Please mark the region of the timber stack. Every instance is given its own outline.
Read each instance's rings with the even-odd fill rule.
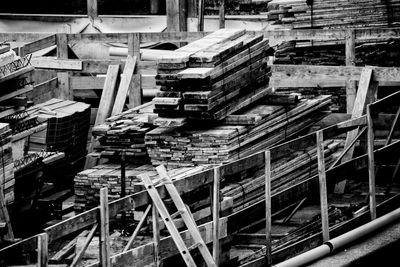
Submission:
[[[371,0],[366,1],[360,0],[351,1],[347,0],[327,1],[323,0],[313,0],[311,6],[304,0],[290,0],[286,1],[274,0],[268,4],[268,20],[273,24],[287,26],[294,29],[319,27],[317,28],[363,28],[367,22],[369,27],[386,27],[395,26],[400,23],[400,1],[396,0],[387,1]]]
[[[156,83],[161,86],[161,91],[153,100],[155,107],[154,112],[158,113],[160,117],[187,117],[194,119],[220,120],[237,110],[250,104],[265,96],[269,91],[266,85],[269,77],[267,63],[268,55],[272,55],[272,50],[268,45],[268,40],[264,40],[262,35],[255,35],[244,30],[224,30],[219,30],[176,50],[172,53],[162,57],[158,62],[158,67],[156,79]]]
[[[189,124],[185,126],[173,128],[156,128],[146,134],[146,146],[153,165],[180,166],[192,166],[200,164],[217,164],[226,162],[246,156],[281,142],[305,129],[326,115],[323,111],[327,109],[331,102],[330,96],[320,96],[313,99],[303,99],[298,103],[290,105],[268,104],[269,96],[245,110],[227,117],[223,123],[212,127],[206,126]]]
[[[119,162],[123,153],[127,162],[137,164],[141,164],[150,163],[144,140],[146,133],[155,128],[153,124],[154,119],[158,117],[157,114],[153,113],[154,106],[150,101],[149,103],[130,109],[119,114],[106,119],[105,123],[93,127],[92,135],[97,138],[99,144],[94,147],[94,151],[100,153],[101,157],[106,157],[113,161]]]

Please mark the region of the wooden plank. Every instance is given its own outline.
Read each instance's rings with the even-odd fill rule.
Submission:
[[[216,167],[215,169],[214,167],[213,188],[212,208],[213,222],[213,253],[212,253],[214,261],[217,267],[220,263],[220,249],[219,234],[219,230],[220,208],[221,208],[220,201],[220,182],[221,178],[223,178],[221,171],[221,167]]]
[[[110,250],[110,246],[109,223],[109,214],[108,193],[108,189],[103,187],[100,191],[100,227],[99,225],[100,233],[100,255],[99,253],[100,262],[102,267],[111,267]]]
[[[159,217],[157,209],[155,205],[152,205],[152,227],[153,237],[154,251],[155,265],[158,267],[158,266],[162,266],[162,260],[160,256],[159,250],[160,244],[160,232]]]
[[[320,196],[321,215],[322,229],[323,241],[325,242],[329,241],[329,225],[328,204],[327,187],[326,178],[325,165],[324,152],[323,141],[324,143],[323,136],[323,131],[317,131],[316,134],[317,149],[318,165],[319,188]]]
[[[71,76],[70,79],[70,88],[73,90],[90,90],[103,89],[106,77],[88,76]]]
[[[362,116],[365,109],[366,102],[368,93],[368,90],[370,86],[372,74],[373,73],[372,69],[364,68],[360,79],[359,86],[357,94],[352,112],[351,118],[356,118]],[[346,138],[344,149],[346,150],[352,144],[354,139],[357,137],[359,129],[355,129],[355,130],[348,132]],[[346,184],[346,180],[343,181],[335,186],[335,193],[344,193],[345,188]],[[347,153],[343,157],[342,162],[350,160],[353,156],[354,146],[351,146]]]
[[[38,257],[37,255],[38,262],[37,266],[40,267],[47,267],[48,265],[48,237],[46,233],[42,233],[37,236],[38,243],[38,247],[37,251]]]
[[[83,69],[82,61],[80,60],[76,60],[66,59],[66,60],[54,58],[46,57],[36,57],[31,59],[31,63],[35,68],[48,69],[62,70],[75,71],[79,71]]]
[[[116,95],[116,87],[119,74],[119,70],[120,66],[118,65],[110,65],[107,72],[107,76],[104,85],[100,101],[95,123],[95,126],[104,123],[106,118],[110,117],[114,103]]]
[[[70,266],[70,267],[74,267],[78,266],[79,262],[82,258],[85,253],[86,250],[90,243],[93,238],[97,228],[98,228],[98,223],[97,223],[93,225],[92,228],[88,234],[84,243],[80,251],[78,251],[71,263]]]
[[[264,155],[265,157],[265,218],[266,222],[265,227],[265,236],[266,256],[265,254],[266,260],[266,265],[271,267],[272,263],[272,255],[271,257],[272,245],[271,233],[272,223],[272,219],[271,192],[271,154],[269,150],[267,150]]]
[[[367,108],[367,120],[368,124],[367,137],[368,164],[369,190],[369,204],[371,220],[372,220],[376,219],[376,198],[375,175],[375,171],[374,148],[374,134],[372,117],[370,105]]]
[[[346,33],[345,54],[345,62],[346,66],[355,66],[355,31],[353,30],[348,30]],[[348,114],[350,114],[353,109],[354,104],[356,96],[356,86],[355,81],[346,81],[346,109]]]
[[[19,56],[24,56],[49,47],[52,46],[56,45],[56,35],[53,34],[53,35],[48,36],[32,42],[26,44],[21,47],[20,48],[20,52]]]
[[[124,249],[124,253],[125,252],[131,249],[132,244],[135,239],[139,233],[140,230],[146,220],[146,219],[149,214],[150,210],[152,210],[152,205],[148,205],[148,206],[143,214],[142,218],[140,220],[131,236]]]
[[[335,81],[344,80],[342,81],[351,80],[360,80],[363,67],[347,66],[322,66],[300,65],[271,65],[272,76],[271,79],[287,79],[288,81],[307,80],[337,80]],[[386,81],[387,82],[400,82],[400,68],[378,67],[370,67],[373,71],[372,80],[376,82]]]
[[[58,93],[57,97],[63,99],[72,99],[73,95],[72,94],[72,90],[70,90],[69,81],[69,76],[68,72],[59,72],[57,73],[58,83]],[[57,52],[57,58],[60,59],[68,59],[68,38],[66,34],[57,34],[56,36]]]
[[[113,116],[118,114],[122,112],[125,104],[128,93],[130,90],[133,83],[133,78],[136,64],[136,60],[137,60],[135,56],[134,57],[128,56],[122,76],[118,89],[113,108],[111,114]],[[134,92],[132,93],[136,93],[138,92]]]

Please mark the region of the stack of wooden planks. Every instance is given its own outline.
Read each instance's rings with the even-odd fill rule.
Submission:
[[[1,157],[0,174],[0,188],[1,192],[4,196],[5,202],[8,205],[14,203],[14,187],[15,183],[14,172],[14,165],[12,153],[12,149],[11,140],[12,132],[8,124],[4,123],[0,123],[0,153]]]
[[[99,145],[94,146],[94,151],[100,153],[101,157],[106,157],[111,160],[116,159],[118,162],[124,152],[126,161],[137,164],[144,164],[150,162],[144,142],[145,133],[155,128],[152,121],[158,116],[153,111],[154,105],[150,102],[148,103],[128,110],[118,115],[108,118],[105,123],[93,127],[92,134],[97,138]]]
[[[99,192],[101,188],[106,187],[108,188],[109,198],[113,199],[117,199],[121,197],[121,164],[116,164],[108,163],[100,165],[87,169],[77,174],[74,180],[75,200],[75,210],[79,212],[95,207],[99,204]],[[125,168],[125,193],[128,195],[144,190],[143,184],[138,175],[145,173],[149,175],[155,184],[161,181],[155,169],[152,165],[139,165],[127,164]],[[181,179],[198,172],[208,169],[210,167],[204,166],[200,166],[193,168],[189,168],[185,167],[167,170],[172,179]]]
[[[310,6],[305,0],[273,0],[268,5],[268,20],[273,24],[281,24],[295,28],[311,28],[315,27],[322,28],[340,28],[347,27],[351,28],[364,27],[385,27],[398,25],[400,21],[400,0],[383,1],[375,0],[355,0],[351,1],[347,0],[314,0]]]
[[[158,165],[162,164],[173,167],[182,166],[190,166],[202,164],[217,164],[239,158],[256,152],[278,143],[310,126],[314,122],[326,115],[323,111],[328,108],[331,102],[330,96],[320,96],[313,99],[302,99],[298,105],[270,105],[261,102],[244,111],[237,115],[232,115],[227,118],[223,125],[210,126],[188,124],[184,126],[175,128],[157,128],[147,133],[145,143],[153,165]]]
[[[340,42],[318,41],[319,42],[299,41],[292,41],[283,43],[276,48],[274,64],[316,65],[345,65],[345,50],[344,41]],[[361,43],[357,43],[355,50],[355,64],[358,66],[371,65],[383,67],[399,67],[400,54],[399,50],[400,46],[400,41],[396,40],[376,41],[370,41],[366,40]]]
[[[302,182],[318,173],[317,158],[316,147],[310,147],[301,151],[292,151],[290,152],[282,158],[272,163],[271,170],[272,170],[271,177],[272,194],[278,194],[288,188]],[[221,192],[225,197],[233,197],[233,210],[236,211],[249,206],[265,198],[265,193],[264,188],[265,180],[264,169],[261,168],[245,179],[231,180],[225,185]],[[328,140],[324,142],[325,154],[324,154],[326,166],[330,166],[336,157],[335,153],[337,152],[339,147],[344,144],[339,141]]]
[[[188,117],[194,119],[219,120],[265,96],[269,91],[266,85],[269,77],[267,63],[268,55],[272,54],[268,41],[263,39],[263,35],[255,35],[244,30],[228,30],[222,29],[210,34],[203,38],[193,42],[161,58],[158,63],[158,73],[156,77],[156,83],[161,86],[161,90],[153,100],[155,107],[154,111],[162,117]]]
[[[36,117],[39,121],[47,123],[47,128],[39,132],[32,134],[29,141],[30,150],[35,151],[39,151],[43,150],[48,151],[57,151],[64,152],[67,159],[71,161],[78,160],[86,156],[87,151],[86,149],[90,118],[90,105],[84,103],[67,100],[56,99],[52,99],[48,101],[31,107],[26,110],[30,117]]]

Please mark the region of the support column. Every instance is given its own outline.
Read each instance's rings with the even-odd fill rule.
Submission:
[[[355,31],[353,30],[347,30],[346,32],[345,47],[345,62],[346,66],[355,66]],[[346,113],[351,114],[352,112],[356,96],[356,82],[354,81],[347,81],[346,84]]]

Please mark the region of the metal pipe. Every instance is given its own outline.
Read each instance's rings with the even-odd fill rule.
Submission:
[[[335,238],[334,238],[320,246],[299,255],[290,259],[275,265],[275,267],[296,267],[305,265],[322,258],[332,253],[358,239],[367,235],[400,219],[400,208],[395,210],[368,223],[363,225],[344,234]]]

